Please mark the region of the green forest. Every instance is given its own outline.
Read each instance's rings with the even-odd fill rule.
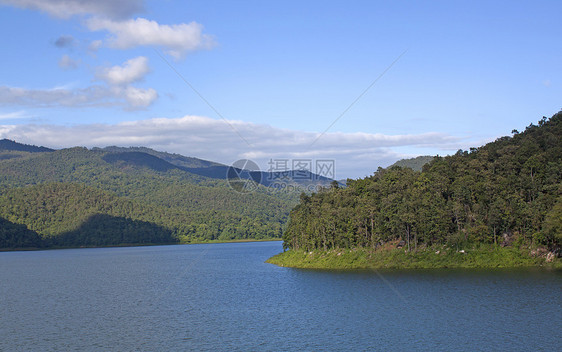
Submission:
[[[173,154],[156,152],[146,148],[126,148],[88,149],[80,147],[58,150],[23,145],[9,141],[0,144],[0,248],[28,248],[98,246],[128,244],[185,243],[250,239],[267,239],[280,238],[287,223],[289,211],[298,201],[298,193],[280,192],[259,185],[256,192],[245,194],[236,192],[229,187],[226,179],[209,178],[186,171],[186,166],[193,168],[213,167],[219,164]]]
[[[549,118],[543,117],[537,125],[531,124],[522,132],[513,131],[512,136],[500,138],[479,148],[472,148],[468,151],[459,150],[455,155],[434,158],[426,164],[420,172],[396,166],[385,169],[380,168],[371,176],[361,179],[347,181],[347,187],[343,188],[334,183],[332,187],[311,195],[301,194],[299,204],[291,211],[288,227],[283,237],[285,248],[295,251],[328,251],[338,249],[370,249],[403,247],[406,252],[414,252],[428,248],[451,248],[457,251],[477,244],[504,247],[514,244],[525,244],[544,247],[559,254],[562,241],[562,111]]]
[[[202,176],[216,172],[222,165],[180,155],[157,152],[147,148],[95,148],[91,150],[79,147],[59,150],[24,145],[6,140],[0,142],[0,249],[39,248],[174,243],[284,238],[284,248],[299,251],[358,249],[375,250],[400,247],[409,253],[418,253],[429,248],[450,248],[456,251],[476,245],[488,245],[496,247],[541,246],[559,255],[562,242],[562,112],[527,127],[524,132],[513,131],[511,137],[502,137],[491,143],[446,157],[422,157],[397,163],[386,169],[380,168],[371,176],[356,180],[348,179],[345,187],[336,182],[316,193],[289,194],[258,185],[256,193],[236,193],[223,178]]]

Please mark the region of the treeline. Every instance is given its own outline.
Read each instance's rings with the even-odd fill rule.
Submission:
[[[284,228],[285,218],[268,217],[268,213],[247,215],[233,209],[229,211],[187,211],[179,207],[165,207],[120,197],[110,192],[80,184],[58,183],[48,183],[34,186],[6,190],[0,196],[0,248],[46,247],[53,246],[86,246],[155,243],[184,243],[217,240],[280,238]]]
[[[544,118],[536,125],[530,124],[523,133],[513,132],[513,137],[503,137],[480,148],[472,148],[468,151],[459,150],[455,155],[435,158],[418,172],[408,168],[393,167],[376,171],[371,177],[355,180],[347,180],[347,188],[333,187],[311,195],[302,194],[299,205],[291,212],[288,228],[283,237],[285,247],[304,250],[361,247],[376,248],[390,241],[403,240],[407,249],[444,243],[454,247],[469,242],[499,243],[507,237],[557,248],[562,244],[562,111],[549,119]]]

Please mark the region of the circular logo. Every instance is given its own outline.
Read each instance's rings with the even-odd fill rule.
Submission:
[[[228,168],[226,177],[230,187],[237,192],[242,193],[250,193],[256,191],[262,179],[262,174],[257,164],[251,160],[245,159],[240,159],[235,162]]]

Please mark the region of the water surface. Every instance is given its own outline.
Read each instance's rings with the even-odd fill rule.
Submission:
[[[282,268],[263,262],[283,249],[279,242],[55,250],[30,252],[0,252],[0,351],[28,351],[95,350],[138,351],[371,351],[376,350],[499,351],[558,350],[562,342],[562,273],[535,269],[517,270],[439,270],[338,272]]]

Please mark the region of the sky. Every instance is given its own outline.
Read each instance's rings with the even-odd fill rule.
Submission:
[[[140,146],[230,164],[239,159],[252,159],[264,170],[271,169],[271,161],[334,160],[337,179],[364,177],[400,159],[422,155],[445,155],[487,143],[562,110],[562,26],[559,19],[561,1],[263,1],[19,0],[0,0],[0,137],[51,148],[121,146]]]

